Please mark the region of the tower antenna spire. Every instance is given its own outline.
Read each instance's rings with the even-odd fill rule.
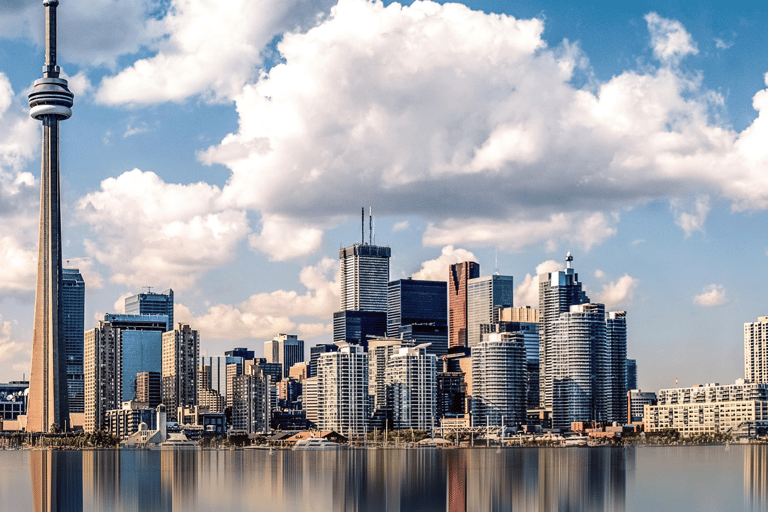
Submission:
[[[361,245],[365,245],[364,226],[364,207],[362,207],[361,210]]]
[[[373,227],[372,212],[372,208],[373,207],[369,206],[369,244],[373,245],[373,233],[372,235]]]

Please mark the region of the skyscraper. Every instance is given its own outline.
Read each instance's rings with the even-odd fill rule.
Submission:
[[[340,261],[341,311],[371,311],[387,313],[387,287],[389,280],[389,261],[391,254],[391,248],[362,243],[341,249],[339,253]]]
[[[548,408],[552,408],[552,389],[547,387],[549,366],[548,353],[552,343],[552,325],[559,317],[561,313],[569,312],[571,306],[590,302],[582,288],[582,284],[578,280],[578,275],[572,267],[573,257],[569,251],[566,258],[566,264],[567,268],[563,271],[542,274],[538,275],[539,287],[539,334],[540,340],[539,363],[540,377],[539,375],[541,405]],[[548,383],[551,387],[551,378]]]
[[[172,289],[168,289],[159,293],[149,291],[125,298],[125,313],[135,315],[168,315],[168,331],[175,327],[173,310],[174,308],[174,293]]]
[[[514,425],[522,423],[526,418],[525,350],[523,336],[519,331],[514,333],[489,333],[483,335],[483,341],[472,348],[472,401],[474,426],[493,425]]]
[[[480,268],[478,263],[474,262],[464,262],[460,263],[449,265],[448,293],[449,321],[449,348],[460,346],[467,346],[467,323],[468,319],[467,302],[467,286],[470,279],[478,278],[480,275]]]
[[[295,363],[304,361],[304,341],[298,339],[296,335],[285,334],[281,333],[276,336],[272,340],[264,342],[264,351],[265,357],[268,363],[279,363],[282,367],[282,378],[287,378],[289,375],[290,367]]]
[[[607,356],[605,331],[606,327],[604,305],[587,303],[572,306],[569,312],[561,314],[551,326],[551,341],[547,363],[547,401],[552,404],[552,420],[554,428],[569,428],[571,422],[588,421],[605,421],[607,378],[605,363]]]
[[[606,324],[606,382],[607,386],[606,409],[607,421],[623,421],[627,416],[627,392],[626,388],[627,378],[627,328],[625,311],[606,312],[605,320]]]
[[[368,340],[373,337],[380,336],[384,336],[386,332],[386,313],[375,311],[347,311],[334,312],[334,327],[333,340],[335,343],[342,342],[360,345],[364,347],[368,347]]]
[[[414,347],[400,347],[388,359],[386,369],[385,382],[388,390],[390,405],[392,412],[392,422],[395,429],[411,429],[428,430],[434,426],[436,410],[436,355],[427,353],[426,345],[419,345]]]
[[[768,316],[758,317],[756,322],[744,323],[744,346],[745,378],[752,383],[768,383]]]
[[[56,62],[56,41],[57,27],[56,10],[59,0],[44,0],[46,15],[46,56],[42,79],[35,80],[33,89],[29,96],[30,116],[43,122],[39,246],[32,353],[27,419],[27,432],[46,432],[54,425],[64,429],[69,425],[69,415],[66,364],[66,345],[62,334],[63,328],[61,300],[62,276],[61,227],[59,152],[59,121],[71,118],[74,95],[69,91],[67,81],[60,77],[60,70]]]
[[[318,361],[317,392],[317,425],[322,430],[333,430],[347,437],[359,437],[365,434],[368,424],[368,358],[362,347],[339,342],[339,351],[321,354]]]
[[[625,311],[605,312],[604,304],[586,303],[570,307],[570,312],[562,314],[552,325],[552,341],[548,361],[547,389],[551,391],[553,428],[568,428],[572,422],[585,421],[624,421],[627,415],[626,390],[626,315]]]
[[[198,331],[194,330],[187,324],[179,323],[174,330],[163,333],[162,338],[162,395],[163,403],[166,407],[169,421],[176,421],[178,407],[197,405],[199,337]]]
[[[512,276],[493,275],[469,279],[467,286],[467,346],[472,347],[481,342],[481,324],[494,324],[499,322],[499,311],[503,308],[513,308],[514,289]]]
[[[167,317],[163,315],[127,315],[107,314],[97,327],[84,333],[84,393],[85,431],[101,430],[104,426],[106,411],[120,408],[120,403],[138,397],[139,387],[137,375],[143,372],[161,372],[161,340],[167,324]]]
[[[387,337],[401,337],[415,340],[417,344],[431,343],[426,352],[440,356],[447,353],[448,345],[447,290],[447,283],[443,281],[432,281],[408,279],[401,279],[389,283],[387,297]]]
[[[638,389],[637,380],[637,363],[636,359],[626,359],[626,391],[634,390]]]
[[[320,344],[310,348],[310,360],[309,365],[307,369],[307,377],[312,378],[317,376],[317,363],[319,358],[321,354],[329,352],[336,352],[338,349],[338,345],[334,344]]]
[[[67,385],[68,391],[69,409],[71,413],[84,413],[83,367],[84,345],[85,283],[78,269],[63,269],[62,280],[62,312],[63,334],[65,340],[66,352]]]
[[[401,348],[413,346],[412,341],[393,338],[382,337],[370,340],[368,347],[368,381],[369,405],[372,421],[372,427],[384,429],[386,425],[392,425],[392,415],[391,402],[388,398],[388,391],[386,381],[386,371],[389,358]]]

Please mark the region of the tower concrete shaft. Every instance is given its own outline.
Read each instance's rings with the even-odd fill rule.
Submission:
[[[69,418],[65,358],[66,352],[61,305],[62,268],[60,188],[59,167],[59,121],[70,118],[74,95],[68,90],[67,81],[59,78],[60,70],[56,63],[56,10],[59,0],[43,0],[46,11],[46,61],[43,67],[43,78],[36,80],[29,98],[32,118],[42,121],[42,154],[39,248],[34,324],[32,361],[28,407],[27,430],[31,432],[46,432],[55,424],[62,429],[68,426]]]

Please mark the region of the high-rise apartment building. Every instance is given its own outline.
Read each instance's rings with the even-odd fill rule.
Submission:
[[[609,421],[623,421],[627,416],[627,392],[626,388],[627,378],[627,334],[626,311],[612,311],[605,314],[606,332],[606,357],[605,361],[606,381],[606,416]]]
[[[269,378],[255,366],[249,366],[247,372],[234,377],[232,391],[233,400],[232,413],[232,429],[250,434],[255,433],[269,433],[270,411]]]
[[[450,265],[448,271],[448,300],[449,316],[448,320],[449,326],[449,348],[459,346],[467,346],[467,325],[468,321],[467,298],[467,288],[469,280],[480,277],[480,268],[478,263],[474,262],[464,262]]]
[[[84,432],[91,432],[105,428],[107,411],[120,408],[122,400],[122,344],[120,338],[120,330],[112,327],[108,322],[99,322],[99,327],[84,332],[84,413]]]
[[[296,335],[284,334],[280,333],[271,340],[264,342],[264,354],[268,363],[279,363],[282,368],[282,378],[287,378],[289,375],[290,367],[296,363],[304,361],[304,341],[298,339]]]
[[[540,346],[538,309],[527,307],[519,308],[505,308],[501,310],[499,323],[488,327],[481,326],[482,332],[522,332],[525,348],[526,362],[526,408],[531,409],[536,408],[540,405],[539,386],[539,350]]]
[[[603,304],[586,303],[570,307],[570,312],[562,314],[552,325],[552,342],[548,359],[547,378],[547,390],[552,392],[548,398],[553,405],[552,412],[553,428],[568,428],[572,422],[591,421],[623,421],[627,418],[626,399],[626,312],[606,312]]]
[[[172,330],[174,326],[174,293],[172,289],[168,289],[159,293],[149,291],[132,296],[126,298],[124,303],[125,313],[132,315],[168,315],[168,331]]]
[[[310,361],[307,370],[307,377],[312,378],[317,376],[317,363],[319,358],[321,354],[329,352],[336,352],[338,349],[338,345],[334,344],[320,344],[310,348]]]
[[[370,339],[368,347],[368,381],[369,403],[371,415],[372,428],[384,429],[386,425],[392,426],[392,415],[391,402],[388,397],[388,389],[386,383],[386,372],[388,362],[391,356],[396,353],[403,347],[413,347],[413,341],[396,338],[381,337]]]
[[[409,429],[428,430],[434,427],[436,420],[436,355],[427,353],[426,345],[419,345],[414,347],[402,347],[390,356],[387,362],[385,380],[392,412],[392,424],[395,429]]]
[[[744,323],[744,349],[745,371],[745,378],[754,383],[768,383],[768,316],[758,317],[756,322]]]
[[[561,314],[569,312],[571,306],[589,302],[576,273],[572,266],[573,257],[569,251],[566,258],[566,269],[562,271],[540,274],[538,278],[539,284],[539,335],[540,339],[539,362],[539,389],[541,405],[547,408],[552,408],[551,398],[553,390],[547,387],[547,382],[552,383],[552,379],[547,376],[549,369],[548,353],[553,341],[552,331],[554,322],[558,320]]]
[[[473,347],[481,342],[481,325],[499,323],[500,309],[513,307],[514,288],[512,276],[493,275],[469,279],[467,286],[467,346]]]
[[[371,311],[387,313],[387,287],[389,280],[389,260],[391,256],[391,249],[387,247],[365,244],[355,244],[351,246],[341,249],[339,253],[341,272],[340,276],[341,292],[341,311]]]
[[[321,354],[318,361],[317,392],[317,426],[322,430],[334,430],[349,438],[364,436],[368,426],[368,358],[362,347],[341,342],[339,351]]]
[[[169,421],[176,421],[178,408],[197,405],[199,345],[199,333],[187,324],[179,323],[174,330],[163,333],[162,338],[162,373],[163,387],[162,391],[163,403],[166,407]]]
[[[417,344],[429,343],[428,352],[439,356],[448,352],[447,282],[442,281],[432,281],[408,279],[403,279],[389,282],[387,296],[387,337],[401,337],[415,340]]]
[[[525,348],[522,332],[511,333],[489,333],[483,335],[483,341],[472,348],[472,401],[473,421],[475,426],[493,425],[515,425],[523,423],[526,417]]]
[[[123,401],[128,401],[136,398],[139,390],[138,375],[144,372],[160,372],[162,367],[161,350],[162,333],[167,323],[167,317],[163,315],[127,315],[107,314],[96,328],[86,331],[84,335],[84,393],[85,431],[99,430],[103,428],[106,411],[120,408]]]
[[[66,348],[66,361],[67,385],[70,413],[84,413],[84,371],[83,367],[84,351],[85,284],[85,283],[78,269],[62,269],[62,313],[63,335]]]

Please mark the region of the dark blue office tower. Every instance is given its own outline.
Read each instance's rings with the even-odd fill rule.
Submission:
[[[447,353],[448,343],[447,282],[443,281],[431,281],[406,279],[389,282],[388,286],[387,303],[387,337],[402,337],[415,340],[417,344],[431,343],[426,352],[440,356]]]
[[[63,335],[66,351],[67,389],[70,413],[84,413],[84,384],[83,380],[84,328],[85,302],[85,283],[78,269],[62,269],[62,313]]]

